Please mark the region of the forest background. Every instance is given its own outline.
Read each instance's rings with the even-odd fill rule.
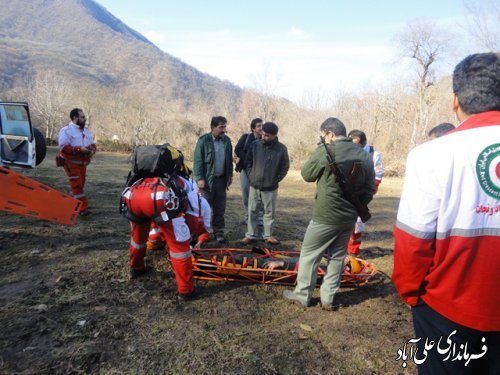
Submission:
[[[59,128],[68,122],[68,111],[75,106],[83,109],[101,150],[116,151],[129,151],[138,144],[173,143],[190,159],[198,136],[209,131],[210,117],[223,114],[229,121],[229,135],[235,144],[241,134],[248,131],[250,121],[256,117],[277,123],[280,128],[280,140],[287,145],[294,166],[299,167],[316,144],[319,126],[326,117],[339,117],[349,129],[360,129],[366,132],[370,143],[383,154],[387,175],[402,175],[407,152],[416,145],[426,140],[428,131],[441,122],[457,123],[451,108],[451,66],[447,74],[438,77],[436,69],[449,61],[462,58],[463,51],[478,52],[500,51],[500,3],[496,1],[485,2],[467,1],[462,4],[469,14],[468,22],[452,30],[443,30],[433,21],[422,19],[409,21],[393,38],[400,54],[394,65],[406,63],[413,73],[393,84],[377,87],[369,86],[354,93],[341,89],[332,97],[321,90],[305,92],[299,104],[278,96],[275,88],[279,78],[264,67],[257,69],[254,88],[245,89],[201,72],[161,50],[145,37],[126,25],[93,0],[34,0],[28,4],[21,1],[4,2],[0,22],[0,100],[28,101],[35,125],[43,131],[49,143],[55,142]],[[79,21],[67,27],[67,14],[71,14]]]

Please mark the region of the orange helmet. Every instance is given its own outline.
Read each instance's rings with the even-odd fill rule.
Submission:
[[[354,257],[350,255],[348,255],[349,260],[348,267],[349,268],[351,273],[353,274],[357,274],[361,272],[362,268],[361,263]]]

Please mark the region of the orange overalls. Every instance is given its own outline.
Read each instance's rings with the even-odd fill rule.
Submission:
[[[194,246],[197,242],[202,244],[210,240],[210,235],[208,231],[211,219],[211,212],[209,204],[200,194],[194,182],[188,179],[182,179],[185,183],[189,205],[185,213],[185,218],[191,234],[191,245]],[[156,250],[164,247],[165,240],[163,237],[161,232],[153,222],[149,233],[148,242],[148,249]]]
[[[170,259],[175,275],[179,294],[186,294],[194,291],[194,283],[192,277],[192,269],[190,243],[190,232],[183,215],[180,213],[184,211],[181,201],[167,185],[165,179],[153,177],[140,180],[123,192],[122,196],[128,212],[124,215],[130,220],[131,228],[131,237],[129,250],[130,256],[130,267],[139,270],[144,269],[144,260],[146,249],[146,244],[151,224],[154,221],[168,244]],[[184,187],[182,179],[178,178],[179,186]]]
[[[80,128],[71,122],[61,129],[59,135],[59,142],[60,150],[59,154],[64,160],[64,170],[69,179],[71,193],[74,198],[82,202],[80,213],[88,209],[88,201],[84,191],[86,176],[86,169],[96,151],[96,146],[91,131],[87,128]],[[82,148],[86,148],[91,151],[90,155],[82,153]]]

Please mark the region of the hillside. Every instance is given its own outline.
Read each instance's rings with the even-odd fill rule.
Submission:
[[[56,70],[62,76],[66,76],[73,82],[87,83],[114,88],[124,88],[144,94],[149,98],[161,97],[173,100],[181,99],[187,106],[196,98],[200,97],[208,104],[216,99],[217,95],[229,96],[236,101],[242,92],[237,86],[202,73],[172,56],[163,52],[143,36],[126,25],[93,0],[37,0],[29,1],[13,0],[3,2],[0,14],[0,47],[3,52],[0,56],[0,89],[10,89],[15,85],[20,85],[38,73],[48,70]]]
[[[255,91],[242,89],[235,85],[203,73],[158,48],[143,36],[122,22],[93,0],[13,0],[3,1],[0,20],[0,99],[25,101],[29,102],[34,124],[42,130],[47,138],[56,139],[59,128],[68,121],[69,109],[76,107],[84,109],[88,118],[87,125],[92,129],[101,150],[126,150],[135,145],[168,142],[176,145],[190,159],[199,135],[209,130],[210,117],[223,114],[229,120],[228,134],[235,144],[242,134],[247,131],[252,119],[258,117],[278,123],[280,141],[287,145],[293,167],[300,167],[315,146],[318,126],[329,116],[337,117],[345,123],[348,130],[361,129],[367,134],[369,143],[382,153],[387,175],[403,174],[407,152],[417,144],[425,141],[428,130],[440,122],[455,122],[449,106],[450,78],[438,80],[426,89],[425,98],[420,97],[413,81],[402,81],[386,88],[368,89],[356,94],[346,91],[331,99],[328,108],[313,105],[307,110],[273,94],[265,89],[265,83]],[[110,139],[119,139],[120,144],[117,149]],[[303,70],[315,68],[304,65]]]

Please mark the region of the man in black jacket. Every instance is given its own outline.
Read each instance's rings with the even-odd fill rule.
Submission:
[[[259,203],[261,203],[264,209],[263,223],[264,231],[264,238],[267,243],[275,245],[279,244],[279,240],[272,236],[278,188],[279,183],[287,174],[289,167],[289,158],[286,146],[279,142],[277,137],[278,127],[275,123],[267,122],[262,126],[262,137],[261,142],[253,142],[247,153],[246,162],[246,171],[250,181],[250,187],[248,205],[248,230],[242,242],[246,244],[252,243],[256,238],[256,234],[258,223],[259,209]]]
[[[239,159],[236,164],[236,172],[240,172],[240,185],[244,209],[244,223],[248,224],[248,201],[250,184],[248,176],[246,172],[246,155],[253,142],[261,139],[263,120],[260,118],[255,118],[250,123],[251,132],[242,135],[235,147],[235,153],[238,159]]]

